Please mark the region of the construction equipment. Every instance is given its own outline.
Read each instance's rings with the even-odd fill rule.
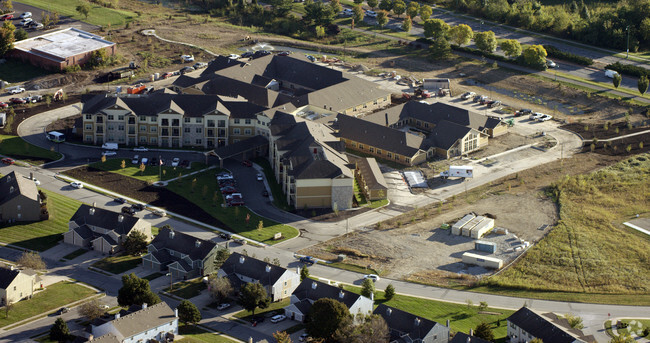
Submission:
[[[53,101],[58,101],[63,100],[64,94],[64,93],[63,89],[60,89],[56,91],[53,96]]]
[[[140,83],[140,84],[135,85],[127,88],[127,94],[139,94],[144,92],[146,88],[146,86],[145,85]]]
[[[515,125],[515,121],[514,118],[512,118],[505,121],[505,122],[508,126],[509,127],[513,127]]]

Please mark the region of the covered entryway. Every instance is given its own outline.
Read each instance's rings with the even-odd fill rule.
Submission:
[[[206,157],[206,165],[208,156],[213,156],[219,158],[219,167],[223,169],[223,161],[228,158],[235,158],[243,160],[250,159],[260,156],[266,156],[268,153],[268,138],[258,135],[251,138],[209,151],[204,153]]]

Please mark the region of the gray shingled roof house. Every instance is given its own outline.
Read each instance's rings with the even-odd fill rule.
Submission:
[[[13,266],[4,266],[0,266],[0,306],[9,303],[13,304],[23,299],[32,297],[35,289],[37,286],[37,273],[31,270],[21,270],[17,269]]]
[[[172,338],[178,334],[178,314],[177,310],[172,310],[164,301],[157,304],[149,306],[143,304],[141,309],[127,314],[123,316],[121,313],[116,314],[113,320],[106,321],[98,325],[92,325],[91,329],[93,338],[89,342],[113,343],[148,342],[154,340],[160,342],[166,342],[168,338]]]
[[[143,256],[143,267],[155,271],[169,271],[175,278],[184,278],[188,279],[194,277],[208,275],[216,271],[214,261],[218,247],[216,243],[167,228],[162,228],[159,233],[147,247],[148,253]]]
[[[428,343],[447,343],[449,340],[449,327],[438,323],[395,308],[380,304],[372,313],[382,317],[386,322],[389,328],[390,334],[390,343],[409,343],[413,342]]]
[[[139,218],[84,204],[79,207],[68,223],[69,231],[63,234],[65,243],[92,249],[93,250],[108,254],[117,253],[121,248],[121,243],[123,243],[131,232],[136,231],[142,232],[150,241],[151,237],[151,223]]]
[[[507,330],[507,335],[511,343],[521,343],[528,342],[535,338],[540,338],[543,342],[564,343],[590,343],[595,341],[594,336],[587,336],[580,330],[571,328],[567,320],[552,313],[540,314],[526,307],[523,307],[507,318],[508,325]]]
[[[300,283],[300,276],[295,272],[282,267],[273,265],[263,261],[236,253],[232,253],[219,270],[217,275],[220,277],[227,277],[230,281],[234,289],[238,289],[245,283],[257,282],[264,286],[272,301],[278,301],[290,296]]]
[[[325,283],[307,278],[301,282],[299,286],[294,291],[290,299],[291,304],[284,308],[286,317],[301,322],[305,320],[314,302],[322,298],[330,298],[342,302],[349,310],[352,315],[362,314],[367,315],[372,313],[373,305],[373,300],[352,292],[347,291],[335,286]]]
[[[451,343],[492,343],[492,342],[473,336],[466,334],[462,332],[456,332],[453,338],[448,342]]]
[[[0,179],[0,222],[17,221],[38,221],[43,219],[41,205],[41,199],[34,181],[29,179],[22,175],[12,171]]]

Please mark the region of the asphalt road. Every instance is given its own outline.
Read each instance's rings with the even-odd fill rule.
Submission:
[[[50,9],[44,9],[17,2],[13,2],[14,11],[15,11],[13,22],[17,29],[22,28],[19,24],[21,19],[17,18],[24,12],[31,12],[33,20],[42,24],[42,14]],[[98,26],[89,24],[66,16],[60,16],[59,25],[58,29],[72,27],[83,30],[88,32],[98,30]],[[45,31],[43,30],[37,30],[30,28],[26,30],[30,38],[47,33],[52,30]]]

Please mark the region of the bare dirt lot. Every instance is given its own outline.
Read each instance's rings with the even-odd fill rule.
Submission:
[[[458,273],[485,275],[485,270],[470,269],[459,263],[462,252],[473,250],[473,240],[466,237],[450,236],[447,230],[439,229],[441,223],[451,223],[470,212],[480,214],[489,213],[496,216],[496,226],[506,228],[519,238],[531,242],[539,241],[550,229],[538,230],[544,224],[554,225],[558,218],[556,204],[544,192],[545,187],[567,174],[571,175],[589,172],[613,163],[620,158],[585,153],[576,155],[571,159],[551,163],[532,168],[488,185],[469,191],[467,195],[460,195],[443,204],[434,204],[378,224],[374,229],[340,237],[300,251],[300,253],[314,256],[327,260],[335,260],[338,254],[347,254],[343,262],[364,267],[369,265],[387,277],[415,280],[433,284],[468,283],[475,281],[475,277]],[[500,239],[490,235],[487,240]]]

